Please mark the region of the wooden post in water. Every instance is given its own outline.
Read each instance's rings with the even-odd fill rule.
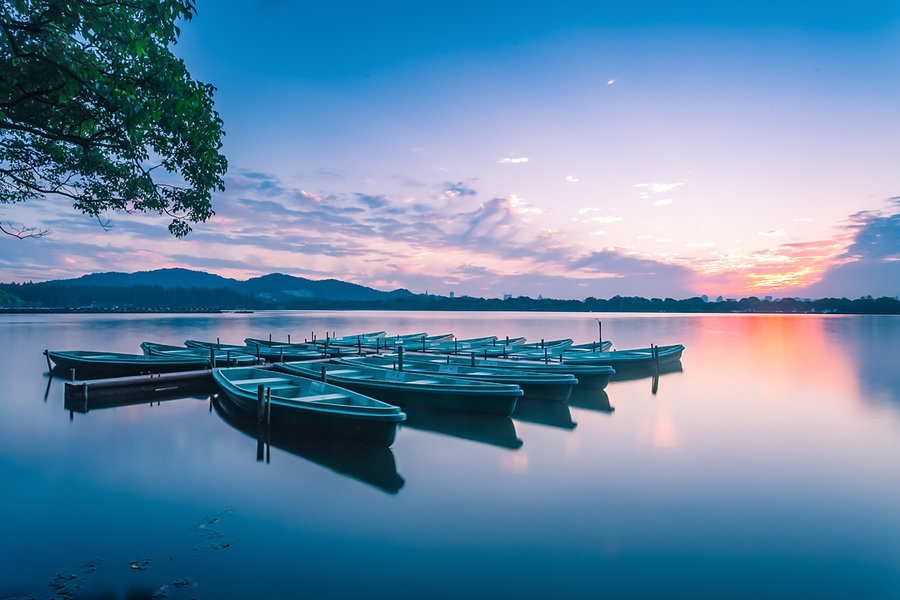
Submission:
[[[216,359],[215,350],[214,348],[210,348],[210,358],[209,360],[210,368],[216,368]]]
[[[269,342],[273,341],[272,340],[272,335],[273,334],[269,333]]]
[[[285,347],[281,346],[279,348],[279,361],[282,362],[284,361],[284,348]]]
[[[217,336],[216,341],[217,349],[220,348],[220,338],[218,337]]]
[[[326,365],[322,364],[324,365],[321,365],[321,373],[320,377],[322,382],[327,382]]]
[[[262,424],[263,420],[264,407],[265,397],[265,391],[264,387],[261,383],[257,388],[257,425]]]
[[[544,348],[545,359],[545,363],[549,363],[549,356],[548,349],[546,348]]]
[[[403,371],[404,349],[402,345],[401,344],[398,348],[398,370],[402,372]]]
[[[602,350],[602,324],[599,318],[598,320],[598,340],[600,348],[601,352]]]
[[[358,355],[360,355],[362,354],[361,347],[361,336],[357,336],[357,343],[358,351]]]
[[[266,424],[268,427],[271,423],[271,399],[272,391],[271,387],[267,387],[266,392],[266,411],[265,416],[266,420]]]
[[[231,352],[232,351],[228,350],[226,352],[226,363],[228,366],[235,366],[233,365],[232,365]]]
[[[70,379],[71,381],[75,381],[76,379],[75,372],[75,368],[71,368],[70,371]]]
[[[474,367],[475,365],[475,356],[476,354],[473,350],[471,353],[471,366]]]
[[[290,332],[287,336],[287,341],[289,345],[291,342],[291,335]]]

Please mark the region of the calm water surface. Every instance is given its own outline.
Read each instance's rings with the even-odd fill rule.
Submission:
[[[14,315],[0,319],[0,597],[166,598],[460,598],[900,598],[900,318],[742,315],[608,315],[541,313],[276,312],[214,315]],[[300,339],[333,330],[342,335],[374,330],[528,337],[530,341],[570,337],[581,343],[597,339],[597,316],[617,348],[684,343],[683,370],[660,377],[655,395],[649,377],[611,383],[604,393],[578,393],[566,404],[524,402],[511,420],[445,415],[403,425],[391,450],[273,437],[267,449],[251,431],[225,422],[208,395],[70,414],[64,407],[62,381],[47,379],[43,348],[138,352],[141,340],[178,344],[189,338],[239,342],[246,336]]]

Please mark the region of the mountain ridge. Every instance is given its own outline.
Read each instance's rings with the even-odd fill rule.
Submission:
[[[239,280],[201,271],[179,268],[166,268],[147,271],[139,271],[131,273],[115,272],[92,273],[76,278],[45,281],[34,285],[49,286],[102,288],[119,288],[139,286],[157,286],[167,289],[180,288],[227,289],[249,297],[266,297],[276,301],[280,299],[313,298],[354,301],[387,299],[414,296],[409,290],[402,288],[386,291],[335,279],[314,280],[280,273],[272,273],[244,280]]]

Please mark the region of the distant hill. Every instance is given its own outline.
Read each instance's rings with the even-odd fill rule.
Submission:
[[[118,291],[127,288],[154,288],[168,291],[189,289],[204,290],[206,297],[212,290],[226,290],[228,298],[243,297],[258,302],[276,304],[292,304],[301,299],[316,299],[351,302],[388,300],[415,296],[406,289],[383,291],[360,285],[332,279],[314,280],[277,273],[242,281],[200,271],[177,268],[130,273],[110,272],[89,274],[78,278],[27,284],[28,289],[17,289],[30,299],[39,300],[46,306],[53,290],[52,298],[57,298],[61,289],[79,291],[81,296],[97,296],[91,299],[92,303],[106,303],[104,296],[122,297]],[[171,298],[173,294],[169,293],[165,297]]]

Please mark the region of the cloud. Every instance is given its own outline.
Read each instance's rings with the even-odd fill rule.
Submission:
[[[568,182],[572,183],[576,183],[580,182],[580,179],[571,175],[567,175],[565,179]]]
[[[636,187],[652,194],[664,193],[683,185],[683,182],[678,182],[674,183],[643,183],[635,184]]]
[[[610,86],[616,83],[616,79],[610,79],[607,81],[607,85]]]
[[[442,194],[448,198],[453,198],[463,196],[474,196],[478,194],[474,189],[462,182],[450,183],[448,182],[443,185]]]
[[[613,223],[618,222],[624,219],[621,217],[592,217],[588,220],[591,222],[598,223]]]
[[[529,162],[529,158],[525,157],[509,157],[505,158],[500,158],[497,162],[501,164],[520,164]]]
[[[778,229],[776,230],[771,230],[764,232],[758,232],[758,235],[762,236],[771,237],[780,237],[785,235],[785,231],[782,229]]]
[[[601,208],[593,207],[584,207],[586,208],[579,209],[578,214],[580,215],[584,215],[593,212],[601,212],[602,210]]]
[[[833,265],[822,273],[819,281],[803,290],[805,294],[817,297],[830,296],[855,298],[863,295],[884,296],[900,296],[900,213],[886,214],[875,212],[862,212],[851,216],[845,228],[853,237],[845,252],[837,257]]]
[[[667,199],[663,199],[655,201],[655,206],[662,206],[669,205],[673,204],[674,200],[675,199],[669,198],[665,198]]]

